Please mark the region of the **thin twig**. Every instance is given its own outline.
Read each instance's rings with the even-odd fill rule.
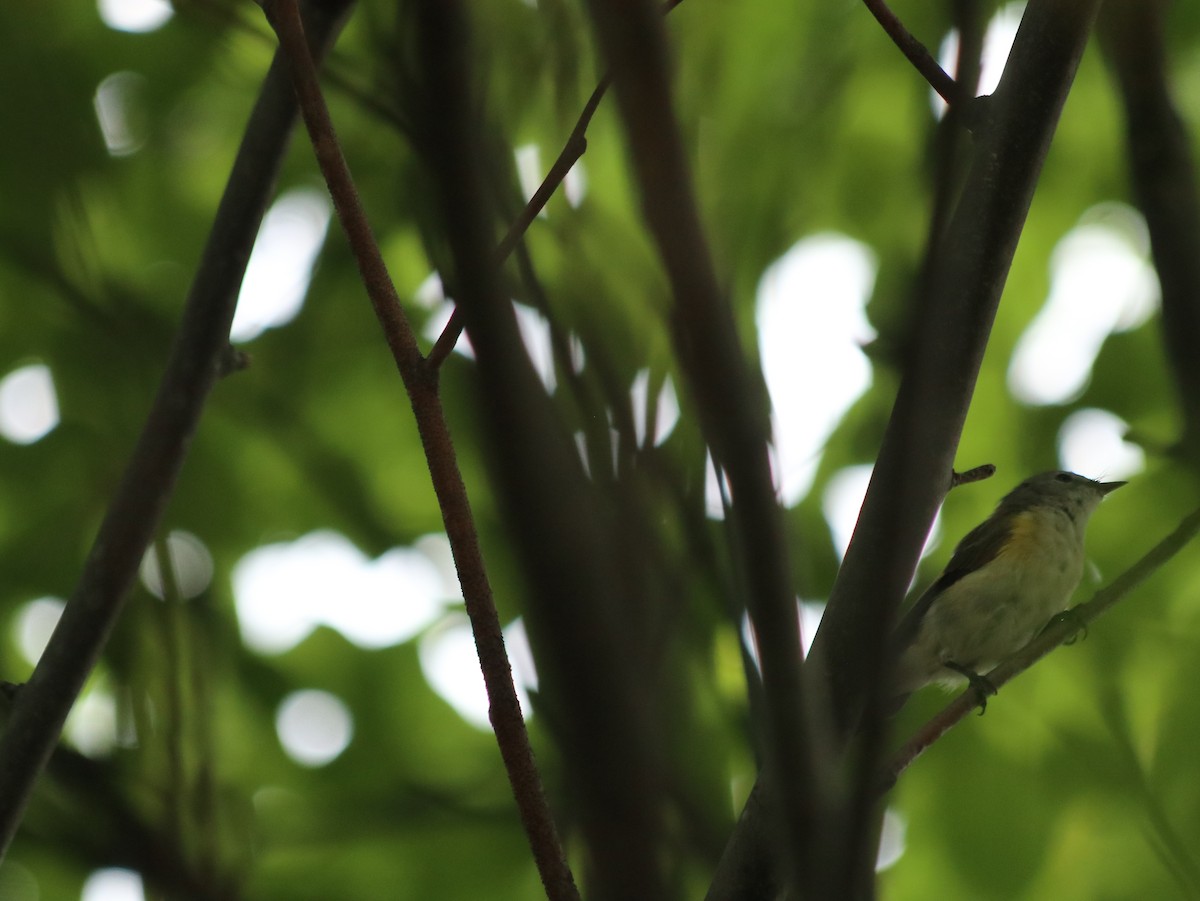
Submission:
[[[611,84],[611,75],[606,73],[602,77],[586,103],[562,150],[544,179],[508,230],[496,249],[493,262],[496,269],[502,265],[570,171],[586,150],[586,132],[599,105]],[[437,369],[451,353],[462,333],[464,324],[457,306],[427,357],[429,367]],[[669,0],[663,5],[662,14],[666,15],[683,1]]]
[[[1021,651],[985,675],[989,683],[998,688],[1011,680],[1060,645],[1068,641],[1149,577],[1183,548],[1200,530],[1200,509],[1186,517],[1176,529],[1109,585],[1095,594],[1091,601],[1072,608],[1068,614],[1057,619]],[[881,786],[886,789],[931,745],[978,706],[979,699],[974,689],[968,689],[927,722],[893,756],[885,769]]]
[[[586,131],[611,81],[606,75],[593,92],[558,157],[543,181],[512,224],[494,252],[493,264],[497,269],[501,266],[586,149]],[[464,322],[457,306],[427,357],[427,364],[436,370],[450,354],[462,333]]]
[[[523,824],[548,897],[554,901],[578,901],[579,896],[561,845],[528,738],[468,498],[437,389],[436,371],[428,367],[420,354],[414,332],[404,315],[343,155],[306,46],[295,0],[265,0],[263,6],[288,60],[301,109],[321,169],[360,270],[367,292],[410,399],[462,588],[489,699],[489,714]]]
[[[295,102],[278,57],[269,71],[244,136],[184,308],[182,320],[155,400],[61,619],[27,684],[18,693],[0,743],[0,857],[7,849],[17,829],[36,780],[57,743],[64,722],[119,617],[125,597],[170,498],[190,442],[219,371],[245,266],[268,202],[295,119]],[[324,55],[350,3],[328,2],[312,6],[315,52]]]
[[[953,471],[950,482],[950,490],[966,484],[984,480],[990,478],[994,475],[996,468],[994,464],[984,464],[963,472]]]
[[[958,99],[955,81],[940,65],[924,45],[911,34],[883,0],[862,0],[867,7],[897,46],[929,84],[947,103],[953,105]]]

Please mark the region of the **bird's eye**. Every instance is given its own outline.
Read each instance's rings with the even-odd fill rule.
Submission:
[[[1073,479],[1072,474],[1065,472],[1060,472],[1055,477],[1057,481],[1065,483],[1070,483]]]

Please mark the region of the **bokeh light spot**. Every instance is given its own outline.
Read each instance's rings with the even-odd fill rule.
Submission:
[[[327,764],[338,757],[350,743],[353,733],[353,719],[347,706],[337,697],[327,692],[309,689],[291,693],[280,703],[276,717],[276,728],[281,745],[290,758],[304,766],[317,767]]]
[[[147,33],[159,29],[175,14],[172,5],[166,0],[98,0],[98,12],[105,25],[114,30],[132,33]]]
[[[280,326],[292,321],[301,309],[312,277],[313,268],[325,237],[331,213],[329,201],[324,194],[308,188],[300,188],[283,193],[274,203],[264,218],[245,273],[231,330],[231,339],[240,342],[250,341],[267,329]]]
[[[1025,8],[1025,2],[1012,2],[998,9],[988,23],[981,52],[979,84],[976,92],[977,96],[989,95],[994,92],[1001,78]],[[959,36],[956,30],[950,32],[941,43],[938,56],[940,64],[945,71],[952,74],[956,71],[959,42]],[[931,90],[930,95],[931,108],[939,119],[944,115],[947,105],[940,95]]]
[[[451,706],[465,721],[482,730],[490,730],[489,703],[469,621],[464,614],[452,614],[427,633],[421,640],[419,653],[422,671],[431,688]],[[537,689],[537,676],[523,623],[519,618],[505,628],[503,632],[522,712],[527,719],[531,715],[527,689]]]
[[[1091,477],[1113,480],[1126,479],[1143,471],[1145,464],[1145,455],[1141,448],[1124,440],[1129,426],[1120,417],[1106,410],[1088,408],[1075,411],[1063,422],[1058,435],[1059,460],[1063,468]]]
[[[81,895],[81,901],[145,901],[143,883],[140,875],[133,871],[121,868],[107,868],[93,871],[86,880]]]
[[[148,124],[144,100],[145,78],[134,72],[122,71],[110,75],[101,81],[96,90],[93,100],[94,109],[104,142],[110,155],[118,158],[134,154],[144,145],[148,130]]]
[[[1064,236],[1052,254],[1049,298],[1015,346],[1008,373],[1008,384],[1014,396],[1025,403],[1039,405],[1067,403],[1086,389],[1098,351],[1111,333],[1138,327],[1156,310],[1159,293],[1158,279],[1150,263],[1144,222],[1135,210],[1120,204],[1104,204],[1085,213],[1079,224]]]
[[[36,665],[42,654],[60,618],[65,605],[61,599],[50,597],[44,597],[33,600],[22,606],[16,616],[15,635],[17,645],[22,655],[30,665]]]
[[[459,588],[444,581],[442,571],[418,548],[395,548],[372,562],[343,535],[330,531],[313,532],[292,542],[262,546],[248,553],[234,566],[233,581],[236,611],[245,644],[262,653],[280,653],[294,647],[321,624],[337,630],[360,647],[381,648],[408,640],[440,616],[444,603],[461,600]]]
[[[211,583],[213,572],[213,558],[204,543],[193,534],[183,531],[172,531],[166,539],[167,553],[174,583],[182,599],[189,599],[199,596]],[[159,565],[159,555],[156,547],[152,545],[145,554],[139,572],[143,584],[149,592],[160,599],[166,597]]]
[[[30,364],[12,371],[0,381],[0,435],[14,443],[25,445],[38,441],[56,427],[60,420],[56,393],[50,369],[43,364]]]
[[[877,264],[874,254],[864,244],[839,234],[821,234],[802,239],[767,269],[758,286],[756,314],[763,371],[771,397],[776,457],[776,477],[783,503],[790,506],[801,500],[810,488],[825,442],[849,407],[871,384],[871,368],[861,346],[876,336],[865,315],[865,305],[872,292]]]

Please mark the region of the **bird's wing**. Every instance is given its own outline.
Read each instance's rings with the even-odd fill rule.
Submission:
[[[1012,533],[1012,520],[1010,516],[1002,520],[992,517],[972,530],[960,541],[944,571],[905,613],[895,632],[895,637],[900,648],[906,647],[915,637],[921,621],[937,596],[966,575],[984,566],[996,557],[1009,540]]]

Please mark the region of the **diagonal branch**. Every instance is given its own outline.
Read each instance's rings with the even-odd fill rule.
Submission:
[[[941,66],[924,45],[910,33],[884,0],[863,0],[866,6],[896,45],[929,84],[947,104],[953,105],[960,99],[956,82]]]
[[[1067,642],[1153,574],[1174,556],[1200,532],[1200,509],[1185,518],[1178,527],[1109,585],[1095,594],[1092,600],[1071,609],[1067,614],[1058,618],[1022,650],[986,675],[987,679],[996,689],[1010,681],[1060,645]],[[886,789],[931,745],[978,706],[979,700],[974,689],[968,689],[927,722],[890,760],[883,773],[882,787]]]
[[[538,772],[513,681],[509,661],[468,498],[437,388],[437,373],[420,354],[414,332],[404,315],[343,155],[307,49],[296,0],[265,0],[263,5],[288,63],[315,153],[356,260],[371,303],[382,328],[410,400],[460,580],[489,699],[489,715],[526,834],[548,897],[554,901],[578,901],[578,892],[564,854]]]
[[[496,249],[493,258],[493,265],[498,269],[508,257],[572,168],[586,150],[586,131],[610,84],[610,78],[605,76],[593,91],[558,157],[543,181],[512,224]],[[428,358],[430,367],[438,368],[453,349],[463,330],[464,325],[460,311],[457,306],[432,349]]]
[[[18,693],[9,723],[0,741],[0,853],[6,850],[16,831],[35,782],[57,742],[63,724],[119,616],[126,595],[170,497],[210,391],[222,367],[238,291],[249,255],[272,191],[295,120],[295,104],[281,60],[277,57],[268,73],[241,144],[184,309],[182,319],[158,393],[63,615],[28,683]],[[329,46],[350,3],[324,2],[310,5],[315,54],[322,55]]]

